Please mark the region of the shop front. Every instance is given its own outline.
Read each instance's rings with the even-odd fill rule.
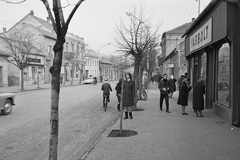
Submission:
[[[205,78],[206,89],[205,100],[205,108],[212,109],[214,113],[229,123],[238,125],[239,115],[239,92],[238,88],[240,83],[239,81],[238,60],[239,62],[238,46],[239,42],[237,40],[238,31],[237,27],[239,26],[237,19],[238,19],[238,5],[237,1],[231,0],[226,1],[220,0],[213,0],[198,17],[186,33],[184,34],[186,43],[186,57],[188,61],[188,71],[193,87],[199,78]]]

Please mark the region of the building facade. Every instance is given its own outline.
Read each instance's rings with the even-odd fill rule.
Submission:
[[[205,108],[212,109],[215,114],[231,124],[238,125],[240,124],[240,56],[240,43],[239,39],[240,31],[239,29],[240,25],[240,16],[239,2],[235,0],[212,0],[204,10],[197,18],[188,31],[184,34],[186,41],[186,57],[188,61],[188,73],[194,86],[199,78],[204,78],[206,83]]]
[[[25,67],[24,72],[24,84],[47,83],[51,83],[51,74],[49,70],[52,65],[54,56],[53,46],[55,45],[56,39],[56,35],[52,27],[52,25],[49,19],[44,20],[35,16],[34,11],[30,11],[30,13],[23,18],[7,31],[5,28],[3,34],[10,34],[20,32],[31,33],[34,37],[41,49],[41,53],[36,54],[34,53],[29,53],[29,61],[30,61],[29,65]],[[69,81],[71,78],[75,79],[79,79],[79,72],[76,66],[76,62],[81,60],[82,55],[85,51],[84,46],[84,40],[83,38],[68,32],[65,37],[66,41],[64,45],[63,55],[63,59],[61,71],[61,75],[65,81]],[[3,66],[1,67],[3,71],[9,70],[7,74],[5,71],[3,77],[8,77],[7,85],[19,85],[20,77],[20,70],[16,67],[14,65],[8,64],[7,69]],[[3,78],[5,82],[4,82],[6,86],[5,78]]]
[[[161,74],[163,74],[174,75],[175,78],[179,78],[184,71],[185,69],[181,67],[180,66],[180,61],[184,55],[182,54],[184,51],[184,47],[183,43],[185,40],[182,36],[190,26],[192,24],[190,23],[186,23],[169,31],[163,33],[161,40],[162,41],[160,45],[162,49],[162,54],[158,57],[159,63],[159,67],[161,71],[162,69]]]

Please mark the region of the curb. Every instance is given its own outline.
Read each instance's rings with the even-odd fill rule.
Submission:
[[[79,160],[85,160],[90,153],[95,147],[101,139],[106,131],[114,125],[119,118],[120,117],[119,113],[116,119],[115,116],[112,120],[113,120],[111,124],[111,122],[110,120],[110,124],[105,125],[103,128],[104,129],[100,131],[100,135],[98,134],[98,137],[97,135],[96,133],[97,138],[96,136],[94,139],[95,139],[92,144],[92,145],[88,147],[88,148],[84,153]],[[89,142],[91,140],[90,138]]]
[[[97,144],[101,139],[106,131],[113,125],[114,125],[119,118],[120,116],[117,111],[117,114],[113,116],[113,118],[93,135],[81,149],[76,151],[67,157],[66,160],[85,160],[90,152],[92,151]],[[115,114],[114,112],[113,114]]]

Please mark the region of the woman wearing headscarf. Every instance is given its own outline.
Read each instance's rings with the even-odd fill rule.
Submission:
[[[171,75],[169,81],[169,86],[170,84],[169,91],[169,98],[172,98],[173,94],[173,92],[177,91],[176,90],[176,84],[175,84],[177,80],[175,79],[173,75]]]
[[[185,111],[186,106],[188,106],[188,94],[192,88],[190,85],[190,80],[191,79],[187,78],[183,80],[182,83],[182,84],[180,88],[179,95],[177,103],[178,104],[182,106],[182,115],[188,115]]]
[[[125,111],[125,118],[123,119],[128,119],[128,111],[129,113],[130,119],[133,119],[132,115],[132,111],[131,108],[134,104],[135,92],[135,83],[132,79],[132,75],[130,73],[126,73],[125,76],[125,80],[123,82],[123,91],[122,104]]]
[[[197,117],[203,117],[202,114],[202,110],[204,110],[204,99],[203,95],[205,94],[205,88],[204,79],[199,79],[195,86],[194,85],[193,92],[193,108],[195,112]]]

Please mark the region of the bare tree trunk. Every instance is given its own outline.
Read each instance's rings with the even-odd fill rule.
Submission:
[[[73,65],[71,72],[71,85],[73,85],[74,72],[75,68]]]
[[[81,68],[80,73],[79,83],[80,85],[82,80],[83,74],[83,70]]]
[[[135,97],[134,102],[134,106],[133,106],[132,110],[136,110],[137,108],[137,100],[136,99],[138,87],[140,85],[139,82],[139,70],[141,59],[137,57],[135,59],[134,74],[134,78],[133,78],[135,82],[135,95],[134,93]]]
[[[20,72],[21,70],[21,83],[20,81],[21,85],[21,90],[24,90],[24,79],[23,72],[24,68],[21,68]]]
[[[51,89],[51,115],[50,120],[51,130],[50,134],[49,151],[49,160],[57,160],[57,153],[58,141],[59,121],[58,114],[59,116],[58,108],[59,110],[59,104],[60,84],[60,75],[62,62],[63,46],[65,39],[63,38],[59,38],[54,46],[54,50],[55,56],[54,55],[53,65],[50,69],[50,73],[52,74]]]
[[[143,84],[142,86],[143,82],[142,80],[143,78],[143,72],[144,68],[142,67],[138,67],[140,68],[139,71],[139,95],[138,95],[140,100],[141,98],[142,100],[141,94],[142,96],[141,92],[142,93]]]

